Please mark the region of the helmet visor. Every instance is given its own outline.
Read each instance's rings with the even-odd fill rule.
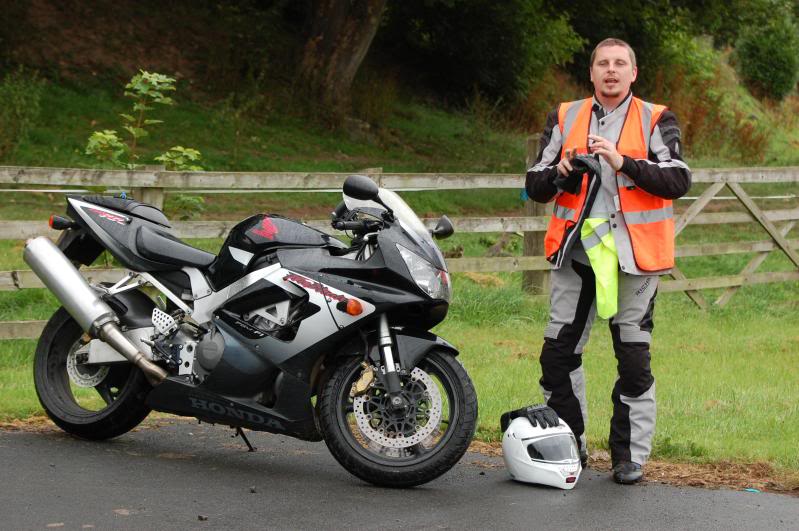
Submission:
[[[561,463],[574,461],[579,459],[576,441],[573,435],[564,433],[554,435],[541,437],[532,439],[527,439],[523,441],[527,446],[527,451],[530,457],[536,461]]]

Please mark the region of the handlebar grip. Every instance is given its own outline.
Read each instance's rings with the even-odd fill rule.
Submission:
[[[337,221],[332,224],[337,230],[348,231],[360,231],[366,229],[366,223],[363,221]]]

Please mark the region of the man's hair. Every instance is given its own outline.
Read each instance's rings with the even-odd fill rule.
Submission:
[[[635,53],[631,46],[626,42],[620,39],[614,38],[607,38],[600,42],[596,46],[592,52],[590,59],[590,66],[593,66],[596,54],[598,49],[602,47],[615,46],[620,46],[624,47],[628,50],[633,68],[636,66],[636,58]]]

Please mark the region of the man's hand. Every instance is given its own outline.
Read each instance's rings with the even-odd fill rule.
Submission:
[[[588,134],[589,144],[589,151],[593,154],[598,154],[604,158],[614,171],[619,171],[623,164],[623,157],[617,152],[615,144],[600,136]]]
[[[553,182],[558,190],[567,192],[573,194],[577,194],[582,180],[582,174],[575,174],[572,162],[577,155],[577,149],[571,148],[566,148],[563,156],[557,165],[557,173]]]
[[[577,149],[566,148],[564,151],[564,157],[560,159],[557,165],[557,171],[566,178],[573,169],[570,161],[577,155]]]

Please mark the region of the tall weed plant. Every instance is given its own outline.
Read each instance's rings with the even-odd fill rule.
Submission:
[[[234,167],[238,167],[240,162],[243,148],[248,140],[252,139],[250,132],[254,124],[263,124],[274,112],[277,104],[274,100],[274,91],[267,87],[268,81],[263,71],[259,76],[248,76],[245,82],[240,83],[236,90],[228,94],[219,106],[214,122],[217,127],[229,131],[232,148],[232,157],[230,161]]]
[[[586,83],[581,84],[574,81],[571,77],[558,67],[552,66],[534,79],[523,100],[515,106],[508,115],[509,124],[516,129],[539,134],[544,128],[547,114],[555,108],[559,102],[571,101],[585,97],[592,92],[587,83],[587,73],[586,77]]]
[[[134,169],[139,166],[139,151],[141,141],[149,136],[153,126],[163,123],[162,120],[150,118],[151,113],[158,106],[171,106],[175,103],[172,97],[167,94],[176,91],[174,78],[158,73],[152,73],[142,70],[131,78],[130,82],[125,87],[124,95],[132,100],[131,113],[120,113],[122,121],[122,129],[127,134],[122,137],[114,130],[94,131],[88,139],[85,154],[94,158],[99,162],[121,168]],[[154,158],[155,161],[163,163],[168,171],[202,171],[200,164],[201,155],[198,150],[181,146],[173,146],[166,152]]]
[[[353,88],[353,94],[352,99],[354,112],[357,117],[373,125],[382,126],[387,124],[399,97],[399,91],[397,75],[388,71],[380,71],[364,67],[356,79]]]
[[[40,109],[40,102],[45,85],[35,72],[28,72],[22,66],[5,76],[0,83],[0,160],[13,154],[21,142],[24,141],[39,115]]]

